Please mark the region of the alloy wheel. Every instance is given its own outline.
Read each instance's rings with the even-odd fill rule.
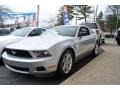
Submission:
[[[73,59],[70,53],[66,53],[63,58],[62,65],[63,72],[67,74],[68,73],[69,73],[72,67],[72,62],[73,64],[72,60],[73,62],[72,58]]]

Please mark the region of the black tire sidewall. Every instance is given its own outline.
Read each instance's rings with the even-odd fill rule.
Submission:
[[[120,39],[118,38],[116,38],[117,43],[120,47]]]
[[[120,41],[117,41],[117,43],[120,47]]]

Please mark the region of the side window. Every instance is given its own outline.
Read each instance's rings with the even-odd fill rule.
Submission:
[[[46,29],[38,28],[36,29],[34,29],[34,30],[30,32],[28,36],[37,36],[41,35],[41,32],[42,34],[45,30]]]
[[[8,30],[0,30],[0,34],[6,35],[10,33],[10,31]]]
[[[9,34],[10,32],[11,31],[5,30],[4,30],[3,34]]]
[[[79,31],[78,36],[86,36],[90,35],[90,32],[88,28],[86,27],[81,27]]]

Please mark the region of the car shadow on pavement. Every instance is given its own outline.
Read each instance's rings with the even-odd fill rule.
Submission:
[[[5,84],[10,85],[58,85],[64,81],[64,80],[68,78],[73,74],[82,68],[91,61],[94,60],[95,56],[94,56],[90,54],[90,55],[83,59],[82,59],[77,63],[76,64],[73,69],[73,71],[69,76],[65,78],[61,78],[55,75],[56,76],[48,77],[38,77],[30,75],[26,75],[13,72],[7,69],[4,65],[0,65],[0,73],[4,75],[0,75],[0,84],[7,85]],[[104,51],[101,47],[100,49],[100,53],[101,55]]]

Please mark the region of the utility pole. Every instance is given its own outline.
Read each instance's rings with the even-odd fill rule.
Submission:
[[[118,28],[117,25],[118,27],[118,23],[119,17],[118,10],[116,8],[116,18],[117,16],[116,25],[116,31]]]
[[[37,5],[37,28],[39,25],[39,13],[40,5]]]
[[[95,20],[97,23],[97,18],[98,8],[98,4],[96,7],[95,13],[96,15],[94,16],[96,16]]]
[[[75,24],[77,25],[78,15],[78,11],[77,6],[75,6],[76,12],[76,20]]]
[[[97,20],[97,15],[98,9],[98,5],[96,6],[93,5],[94,15],[94,22],[98,21]]]

